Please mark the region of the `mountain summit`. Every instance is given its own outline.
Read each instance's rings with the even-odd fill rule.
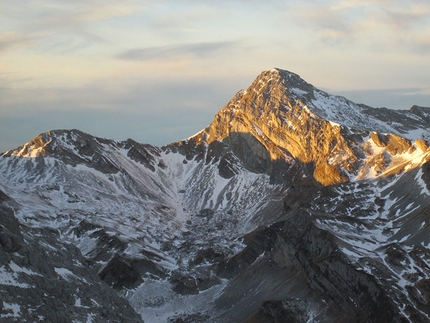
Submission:
[[[414,106],[409,110],[374,109],[319,90],[293,73],[276,68],[262,72],[247,89],[240,91],[215,116],[211,124],[190,138],[161,147],[138,143],[131,139],[122,142],[95,137],[77,130],[56,130],[41,134],[22,146],[0,155],[0,320],[31,322],[43,319],[54,322],[211,322],[430,322],[430,147],[430,108]]]
[[[248,89],[239,92],[215,117],[212,123],[196,136],[190,139],[196,143],[220,141],[238,142],[250,145],[253,154],[261,155],[262,159],[284,159],[292,157],[304,164],[312,165],[314,178],[323,185],[330,185],[381,174],[389,171],[398,164],[389,162],[397,155],[404,159],[403,164],[407,163],[421,153],[426,155],[427,147],[425,140],[430,140],[430,109],[414,106],[408,111],[376,109],[354,103],[342,97],[329,94],[317,89],[292,72],[276,69],[272,69],[261,73]],[[379,158],[384,149],[384,165],[375,165],[374,160]],[[251,144],[251,141],[258,141],[258,144]],[[262,146],[267,153],[261,153]]]

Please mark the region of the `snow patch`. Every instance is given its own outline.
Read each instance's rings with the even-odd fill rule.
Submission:
[[[5,318],[12,317],[19,318],[20,316],[21,308],[19,304],[13,303],[9,303],[3,302],[3,308],[2,312],[13,312],[11,313],[1,314],[1,318]]]
[[[56,273],[64,279],[69,282],[75,280],[82,280],[72,272],[66,268],[62,268],[54,267]]]
[[[296,95],[300,97],[301,96],[306,95],[304,94],[308,94],[308,92],[302,89],[296,88],[290,88],[289,91]]]
[[[22,272],[20,271],[16,271],[5,265],[1,267],[0,268],[0,285],[13,286],[23,288],[30,288],[31,286],[27,284],[20,282],[18,273]]]

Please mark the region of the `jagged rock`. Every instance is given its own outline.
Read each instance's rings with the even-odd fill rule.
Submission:
[[[143,277],[165,277],[165,273],[161,270],[152,262],[146,259],[133,259],[123,256],[115,255],[105,266],[99,273],[100,278],[108,284],[116,289],[120,289],[127,288],[131,289],[136,287],[143,281]]]
[[[112,259],[109,262],[101,271],[99,274],[100,278],[105,281],[108,285],[112,286],[117,289],[125,288],[133,288],[137,286],[142,282],[142,278],[137,269],[135,265],[134,267],[132,261],[125,261],[116,256]]]
[[[234,169],[234,161],[231,161],[229,157],[230,156],[224,156],[220,161],[220,162],[218,166],[220,176],[226,179],[232,178],[233,176],[237,174]]]
[[[242,162],[245,168],[253,172],[260,173],[266,173],[271,161],[270,155],[266,148],[257,139],[257,138],[247,133],[230,133],[229,137],[224,140],[231,148],[233,152]]]
[[[154,155],[159,156],[159,151],[155,147],[148,145],[143,145],[138,143],[131,139],[129,139],[125,142],[124,149],[128,149],[127,156],[136,161],[144,165],[151,170],[155,172],[155,160]],[[158,164],[161,166],[162,164]]]
[[[422,178],[426,184],[427,189],[430,190],[430,161],[428,161],[422,166],[423,172]]]
[[[428,150],[429,149],[429,145],[428,144],[425,140],[421,139],[418,139],[415,141],[415,145],[424,152]]]
[[[6,195],[3,191],[0,190],[0,203],[2,203],[10,200],[10,197]]]
[[[299,301],[292,299],[294,300],[272,301],[267,301],[263,303],[258,312],[258,313],[251,318],[247,319],[244,323],[255,323],[253,322],[266,323],[289,322],[294,323],[302,323],[309,322],[309,314],[306,312],[310,311],[305,306],[303,301]]]
[[[278,235],[279,231],[283,224],[284,223],[279,223],[267,228],[260,228],[244,236],[243,239],[247,246],[239,253],[223,262],[219,263],[218,268],[218,273],[221,277],[230,278],[234,277],[251,265],[262,253],[271,249]]]
[[[7,208],[0,205],[0,244],[4,251],[8,253],[14,252],[18,251],[21,247],[23,242],[23,239],[19,229],[19,224],[18,220],[14,217],[13,212],[10,208]]]
[[[209,319],[210,321],[210,316],[200,313],[196,313],[194,314],[189,314],[177,315],[174,317],[169,318],[168,322],[171,323],[204,323],[208,322]]]
[[[178,294],[183,295],[198,294],[199,292],[198,286],[195,277],[194,277],[190,275],[185,275],[179,271],[174,271],[170,277],[170,282],[172,283],[173,287],[173,291],[177,293]]]
[[[214,211],[210,209],[202,209],[198,214],[199,217],[205,218],[212,217],[214,215]]]
[[[429,306],[430,306],[430,279],[422,279],[415,283],[415,284],[416,289],[420,292],[416,296],[417,300],[424,305]]]

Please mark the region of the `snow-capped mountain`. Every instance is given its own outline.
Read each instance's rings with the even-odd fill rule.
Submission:
[[[318,90],[293,73],[276,68],[261,73],[249,88],[239,92],[215,117],[212,123],[193,137],[162,147],[140,144],[130,139],[122,142],[99,138],[74,130],[57,130],[41,134],[23,146],[2,154],[0,158],[0,195],[1,207],[0,254],[1,318],[5,320],[84,322],[128,321],[169,322],[430,322],[430,148],[430,108],[415,106],[406,111],[371,108]]]

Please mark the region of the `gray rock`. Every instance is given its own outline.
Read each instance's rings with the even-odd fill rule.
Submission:
[[[83,322],[91,318],[93,322],[142,322],[140,316],[136,314],[127,301],[119,296],[116,292],[100,280],[96,272],[90,268],[78,249],[72,245],[59,242],[58,232],[44,229],[33,229],[21,226],[14,216],[12,209],[0,206],[0,219],[2,226],[0,237],[2,248],[0,252],[0,270],[8,273],[8,282],[0,282],[0,292],[2,321],[15,321],[14,313],[5,311],[5,304],[18,304],[20,309],[18,314],[20,322],[35,322],[42,318],[48,322]]]

